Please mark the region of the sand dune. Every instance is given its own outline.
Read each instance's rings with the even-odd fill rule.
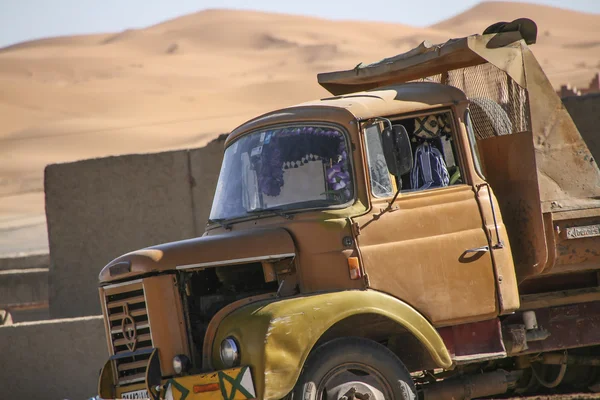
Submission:
[[[45,164],[109,155],[199,146],[259,113],[327,95],[316,83],[316,72],[352,67],[360,62],[372,62],[410,49],[424,40],[443,42],[449,38],[480,32],[491,23],[523,16],[534,18],[539,24],[539,42],[533,49],[555,85],[568,81],[578,85],[588,84],[593,68],[600,67],[599,49],[600,15],[590,15],[541,6],[515,3],[486,2],[438,24],[425,28],[386,23],[329,20],[307,17],[247,11],[209,10],[177,18],[143,29],[132,29],[117,33],[51,38],[22,43],[0,49],[0,225],[0,252],[23,248],[22,239],[30,234],[33,242],[24,247],[44,247],[43,200],[42,174]],[[24,229],[15,234],[20,220]]]
[[[477,29],[502,20],[509,21],[519,18],[531,18],[537,23],[541,34],[546,31],[571,32],[576,35],[594,37],[593,32],[600,33],[599,15],[589,14],[553,7],[523,2],[508,3],[501,1],[489,1],[479,4],[458,15],[445,20],[432,26],[433,29],[446,30],[468,34],[473,33],[472,29]]]
[[[568,82],[572,83],[578,86],[587,86],[594,72],[600,69],[600,43],[598,39],[600,35],[600,15],[584,13],[546,6],[524,3],[508,3],[500,1],[492,1],[479,4],[463,13],[443,21],[430,27],[431,29],[465,35],[481,31],[493,23],[500,21],[510,21],[522,17],[534,19],[538,26],[538,41],[532,48],[545,71],[555,86]]]

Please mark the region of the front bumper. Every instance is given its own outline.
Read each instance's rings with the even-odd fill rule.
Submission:
[[[162,381],[162,386],[159,392],[149,387],[145,384],[131,385],[117,388],[115,400],[133,398],[156,400],[230,400],[256,399],[256,393],[250,368],[245,366],[202,374],[181,377],[177,377]],[[149,397],[140,397],[140,392],[145,390]]]
[[[165,400],[194,400],[199,399],[230,400],[255,399],[256,397],[251,371],[249,367],[242,367],[224,370],[199,375],[174,378],[168,381],[165,396]]]

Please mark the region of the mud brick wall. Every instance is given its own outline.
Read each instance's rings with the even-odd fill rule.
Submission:
[[[0,310],[8,311],[12,322],[20,322],[45,319],[49,319],[48,300],[48,272],[49,258],[47,253],[19,253],[0,258]],[[0,311],[0,321],[2,318],[2,311]]]
[[[45,252],[31,252],[33,253],[12,254],[6,255],[0,258],[0,271],[11,270],[19,270],[33,268],[47,268],[49,264],[49,255]]]
[[[30,268],[32,269],[14,270],[0,270],[0,309],[13,305],[39,303],[47,301],[48,295],[48,268]]]
[[[3,393],[0,398],[13,399],[67,399],[78,400],[91,398],[97,394],[97,382],[99,371],[108,358],[108,354],[102,317],[86,317],[83,318],[37,322],[28,322],[5,326],[0,326],[0,385]]]
[[[563,103],[577,126],[587,145],[598,164],[600,164],[600,93],[595,93],[582,96],[578,96],[566,97],[562,99]]]
[[[200,236],[204,231],[222,159],[224,137],[201,149],[102,158],[47,166],[45,174],[46,210],[50,251],[49,298],[51,318],[63,318],[101,314],[98,297],[98,274],[103,266],[115,258],[127,252],[157,244]]]

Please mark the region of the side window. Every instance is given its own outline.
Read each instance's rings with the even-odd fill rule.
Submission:
[[[413,155],[413,166],[410,172],[400,177],[403,192],[410,192],[443,187],[464,183],[461,174],[461,169],[458,163],[459,158],[455,142],[455,132],[453,132],[452,116],[451,112],[441,112],[417,117],[391,121],[395,124],[402,124],[406,129],[410,138]]]
[[[371,186],[372,193],[376,197],[389,197],[393,195],[394,191],[391,178],[389,173],[387,164],[384,156],[381,138],[380,124],[375,124],[365,128],[365,138]]]

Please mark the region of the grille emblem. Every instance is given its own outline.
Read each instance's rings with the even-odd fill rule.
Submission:
[[[134,351],[137,343],[137,333],[135,321],[129,312],[128,305],[126,302],[123,306],[123,310],[124,316],[121,322],[121,329],[123,336],[126,341],[126,345],[128,349],[132,352]]]

